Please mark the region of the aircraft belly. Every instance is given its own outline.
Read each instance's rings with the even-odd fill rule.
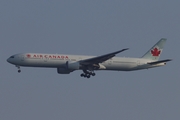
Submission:
[[[118,63],[114,63],[112,64],[108,64],[104,65],[106,68],[106,70],[110,70],[123,71],[128,71],[133,70],[133,68],[137,67],[137,64],[133,63],[125,64],[127,63],[120,63],[122,64]]]

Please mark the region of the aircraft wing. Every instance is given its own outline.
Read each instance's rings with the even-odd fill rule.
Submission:
[[[168,62],[173,60],[171,59],[165,59],[167,60],[163,60],[152,62],[151,62],[147,64],[153,65],[161,63],[163,63]]]
[[[128,48],[124,49],[118,51],[103,55],[91,58],[83,60],[80,61],[80,64],[83,65],[96,64],[101,63],[113,57],[117,54],[124,51],[130,49]]]

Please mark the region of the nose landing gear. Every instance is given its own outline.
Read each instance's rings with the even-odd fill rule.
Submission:
[[[82,71],[85,72],[80,75],[81,77],[90,78],[92,74],[92,76],[93,76],[97,75],[93,72],[95,71],[90,71],[84,70]]]
[[[16,66],[18,69],[18,73],[22,72],[21,71],[20,66]]]

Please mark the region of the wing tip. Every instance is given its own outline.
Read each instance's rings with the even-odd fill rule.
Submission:
[[[121,50],[124,50],[122,51],[128,50],[131,48],[126,48]]]

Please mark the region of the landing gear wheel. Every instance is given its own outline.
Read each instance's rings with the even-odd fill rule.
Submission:
[[[85,72],[80,75],[81,77],[90,78],[91,76],[95,76],[96,74],[93,72],[95,71],[87,70],[86,69],[82,71]]]
[[[90,78],[90,75],[87,75],[87,78]]]
[[[79,76],[84,77],[84,74],[83,73]]]
[[[93,73],[92,72],[92,76],[95,76],[97,74]]]
[[[16,66],[18,69],[18,73],[22,72],[21,71],[20,66],[16,65]]]

